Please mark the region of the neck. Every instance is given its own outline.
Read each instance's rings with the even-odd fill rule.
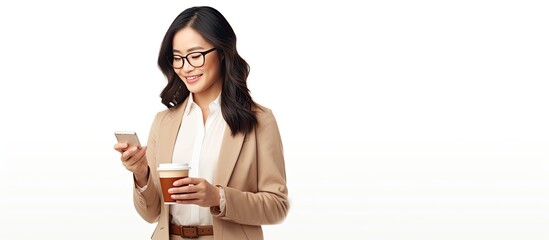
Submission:
[[[219,95],[221,91],[220,90],[218,91],[212,91],[208,93],[192,93],[194,102],[202,109],[208,109],[209,104],[215,100]]]

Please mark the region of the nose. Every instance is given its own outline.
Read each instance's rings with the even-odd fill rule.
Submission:
[[[192,66],[186,58],[185,59],[184,57],[183,62],[184,60],[182,70],[185,72],[189,72],[195,69],[196,68]]]

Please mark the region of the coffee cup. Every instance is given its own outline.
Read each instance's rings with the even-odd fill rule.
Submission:
[[[160,179],[160,183],[162,191],[164,202],[166,204],[173,204],[176,202],[171,197],[172,194],[168,193],[168,189],[172,188],[175,181],[184,178],[188,177],[190,167],[185,163],[168,163],[164,164],[159,164],[157,171]]]

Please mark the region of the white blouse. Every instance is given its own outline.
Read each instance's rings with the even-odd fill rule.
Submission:
[[[172,162],[177,163],[188,163],[191,168],[189,175],[191,177],[198,177],[206,179],[208,182],[213,183],[218,159],[224,133],[227,125],[222,115],[219,96],[209,104],[210,113],[205,123],[203,123],[202,111],[198,105],[194,102],[192,94],[190,94],[180,127],[174,149]],[[170,207],[170,213],[172,217],[171,223],[181,225],[212,225],[212,218],[209,207],[202,207],[192,204],[172,204]]]

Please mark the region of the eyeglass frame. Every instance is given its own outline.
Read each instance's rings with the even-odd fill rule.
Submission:
[[[218,49],[216,48],[215,47],[208,50],[201,52],[197,51],[189,53],[185,56],[177,55],[173,55],[172,53],[172,56],[171,61],[169,58],[169,62],[171,66],[175,69],[180,69],[184,67],[185,59],[189,65],[196,68],[204,66],[206,60],[206,56],[207,54],[216,50]],[[195,66],[192,64],[191,63],[187,57],[192,54],[197,54],[195,53],[199,53],[202,55],[203,59],[203,63],[199,66]],[[173,61],[176,56],[181,58],[183,60],[183,63],[181,67],[176,67],[173,65]]]

